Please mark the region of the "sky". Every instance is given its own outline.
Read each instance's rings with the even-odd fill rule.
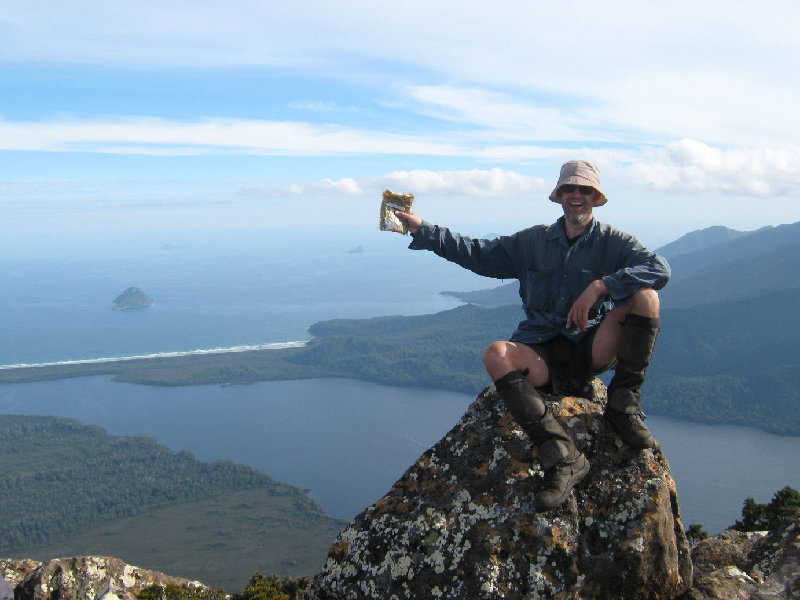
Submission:
[[[635,2],[631,1],[397,1],[121,0],[0,0],[0,235],[45,235],[152,230],[263,229],[320,226],[376,230],[382,189],[415,194],[415,210],[424,218],[473,236],[508,232],[557,219],[561,208],[546,200],[565,160],[590,159],[600,167],[608,204],[596,211],[597,218],[637,234],[653,248],[691,231],[718,224],[741,230],[800,221],[800,117],[800,4],[796,0]]]

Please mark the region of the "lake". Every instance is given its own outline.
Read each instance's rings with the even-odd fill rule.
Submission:
[[[451,392],[384,386],[350,379],[326,379],[259,383],[246,386],[204,386],[167,388],[115,383],[101,376],[57,381],[0,385],[0,414],[33,414],[69,417],[101,426],[114,435],[149,434],[174,451],[189,450],[202,460],[228,459],[253,466],[279,480],[306,488],[332,517],[351,518],[380,498],[418,457],[453,427],[475,397]],[[767,503],[776,490],[788,485],[800,490],[800,438],[775,436],[750,428],[701,425],[652,415],[647,423],[662,444],[676,481],[684,525],[700,523],[711,533],[722,531],[740,517],[742,504],[746,496]]]
[[[426,253],[407,250],[409,239],[392,233],[336,228],[295,231],[180,232],[158,231],[117,234],[88,234],[41,237],[11,235],[0,240],[0,365],[104,358],[286,343],[309,339],[308,326],[322,319],[427,314],[455,307],[461,302],[439,294],[444,290],[468,291],[493,287],[503,282],[483,278]],[[161,388],[112,383],[101,377],[0,386],[0,413],[61,415],[100,425],[114,435],[148,433],[173,450],[190,450],[203,460],[228,459],[251,465],[280,480],[307,488],[331,516],[350,518],[382,496],[416,458],[454,425],[475,396],[411,388],[394,388],[345,379],[258,383],[252,386]],[[651,416],[648,422],[666,450],[678,487],[685,524],[698,523],[718,532],[738,519],[746,496],[765,503],[785,484],[800,489],[800,438],[784,438],[745,428],[699,425]],[[129,286],[138,286],[156,302],[145,310],[111,311],[114,298]]]

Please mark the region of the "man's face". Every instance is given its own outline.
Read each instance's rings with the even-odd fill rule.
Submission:
[[[599,192],[590,186],[580,186],[569,184],[560,187],[557,194],[557,198],[561,204],[564,211],[565,217],[570,224],[576,226],[584,225],[590,221],[592,217],[592,210],[599,198]]]

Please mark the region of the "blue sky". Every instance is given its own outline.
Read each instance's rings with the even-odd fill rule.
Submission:
[[[375,228],[382,189],[416,193],[416,210],[424,217],[471,234],[505,232],[557,218],[559,208],[546,200],[562,161],[585,157],[600,165],[609,202],[596,216],[639,234],[654,247],[695,229],[719,224],[743,230],[800,220],[800,120],[795,116],[800,99],[800,5],[794,1],[746,2],[529,2],[360,1],[318,2],[139,0],[135,2],[0,0],[0,233],[24,233],[292,227],[327,218],[354,228]]]

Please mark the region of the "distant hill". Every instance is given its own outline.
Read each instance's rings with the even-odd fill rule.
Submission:
[[[724,301],[755,298],[795,288],[800,280],[800,227],[795,237],[789,241],[781,240],[766,240],[749,254],[743,255],[737,252],[731,252],[730,258],[718,255],[719,261],[700,268],[694,267],[689,273],[681,272],[682,262],[673,267],[674,278],[660,293],[663,307],[678,307],[687,308]],[[729,249],[734,250],[739,242],[732,242]],[[688,254],[683,257],[691,258],[695,254]]]
[[[710,247],[748,235],[753,233],[753,231],[738,231],[722,226],[713,226],[705,229],[693,231],[672,242],[657,249],[656,252],[668,259],[674,258],[680,255],[695,252],[706,250]]]
[[[691,252],[668,259],[673,272],[673,277],[670,285],[684,278],[713,265],[725,263],[739,259],[745,259],[788,245],[796,244],[800,237],[800,222],[772,227],[762,228],[740,238],[717,244],[700,251]]]
[[[243,585],[255,571],[312,575],[323,563],[329,541],[344,524],[328,517],[303,489],[278,482],[252,468],[228,461],[200,462],[189,452],[172,452],[149,437],[114,437],[101,428],[65,418],[6,415],[0,416],[0,556],[22,555],[49,559],[56,555],[95,554],[121,556],[145,568],[168,569],[181,575],[220,585]]]

